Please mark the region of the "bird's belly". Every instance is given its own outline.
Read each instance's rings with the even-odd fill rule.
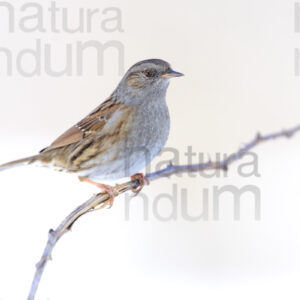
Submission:
[[[163,146],[157,143],[149,143],[145,146],[123,147],[115,147],[111,149],[108,153],[104,155],[102,154],[95,158],[94,167],[78,172],[78,176],[86,176],[92,180],[96,181],[103,180],[114,180],[122,178],[129,177],[145,168],[161,150]]]

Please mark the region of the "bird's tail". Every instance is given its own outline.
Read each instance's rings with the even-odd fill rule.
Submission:
[[[30,156],[32,157],[28,157],[21,159],[13,161],[0,165],[0,172],[8,169],[17,167],[30,164],[34,162],[36,160],[37,156]]]

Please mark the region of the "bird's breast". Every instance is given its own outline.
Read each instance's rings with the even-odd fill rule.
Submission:
[[[170,119],[168,109],[164,99],[160,99],[160,101],[150,101],[145,105],[141,106],[137,111],[133,125],[132,130],[128,137],[128,144],[132,145],[135,147],[145,150],[145,155],[147,154],[151,160],[161,151],[165,144],[167,140],[169,134],[170,126]]]

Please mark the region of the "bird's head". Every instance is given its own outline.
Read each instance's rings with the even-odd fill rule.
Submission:
[[[168,62],[160,59],[147,59],[139,62],[135,64],[127,71],[122,80],[120,84],[127,89],[130,94],[139,96],[143,95],[152,94],[165,94],[170,78],[176,77],[183,76],[183,74],[173,70]]]

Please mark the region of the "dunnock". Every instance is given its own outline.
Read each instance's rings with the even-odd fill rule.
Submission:
[[[169,134],[170,124],[169,114],[165,99],[166,93],[170,78],[182,76],[183,74],[173,71],[168,62],[158,59],[149,59],[137,63],[130,68],[124,76],[111,96],[101,104],[83,119],[60,136],[49,146],[41,151],[37,155],[0,165],[0,171],[13,167],[29,164],[37,164],[58,170],[77,174],[81,180],[95,184],[106,191],[111,195],[110,205],[112,204],[114,193],[113,187],[96,182],[100,180],[113,180],[132,175],[130,179],[138,179],[142,188],[144,181],[144,176],[138,172],[149,164],[158,154],[162,149],[166,142]]]

